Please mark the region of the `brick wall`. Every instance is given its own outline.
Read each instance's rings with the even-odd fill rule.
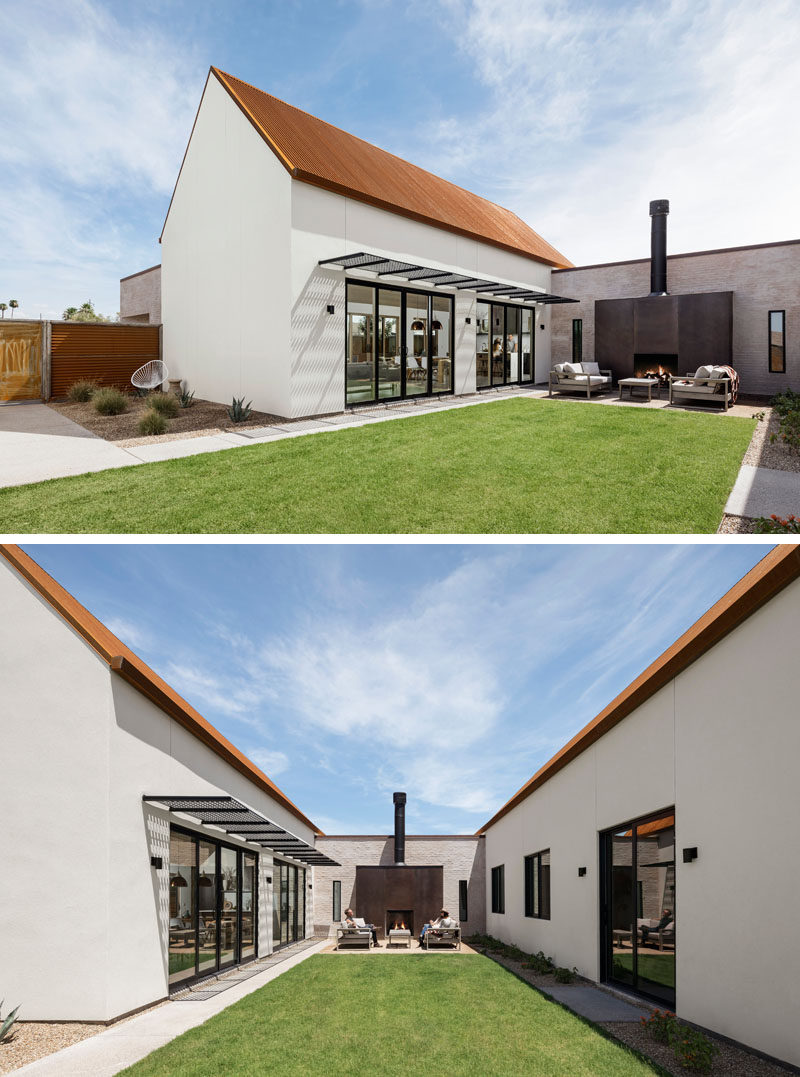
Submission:
[[[699,292],[733,291],[733,365],[740,375],[742,393],[769,396],[789,387],[800,389],[800,240],[788,243],[672,256],[668,258],[668,290],[672,295]],[[580,300],[580,304],[555,305],[551,311],[552,364],[571,360],[572,353],[572,319],[583,319],[583,359],[594,360],[594,300],[647,296],[650,289],[650,261],[644,260],[592,267],[553,271],[553,290],[563,296]],[[769,373],[768,365],[768,310],[786,310],[786,374]]]
[[[454,918],[459,919],[459,880],[466,880],[468,884],[468,918],[460,923],[464,934],[485,931],[485,843],[483,837],[469,836],[406,836],[405,861],[409,866],[428,865],[442,865],[444,869],[444,906]],[[356,867],[360,865],[392,865],[394,857],[394,836],[330,836],[316,839],[316,848],[338,862],[341,867],[314,867],[314,882],[315,933],[327,934],[333,921],[332,901],[334,880],[341,881],[342,911],[351,905],[358,916],[358,897],[355,886]]]
[[[161,324],[161,266],[159,265],[121,279],[120,284],[120,321],[151,324]]]

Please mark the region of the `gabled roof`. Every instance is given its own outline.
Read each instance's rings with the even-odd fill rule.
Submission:
[[[573,264],[511,211],[489,201],[272,96],[213,66],[210,70],[294,178],[407,217],[475,239],[555,267],[568,268]]]
[[[0,555],[26,580],[63,620],[73,628],[108,666],[111,671],[119,675],[228,763],[319,835],[323,834],[274,783],[157,674],[33,560],[16,545],[0,544]]]
[[[477,833],[481,835],[563,768],[742,623],[757,610],[800,576],[800,545],[792,543],[778,546],[768,554],[637,678],[526,782]]]

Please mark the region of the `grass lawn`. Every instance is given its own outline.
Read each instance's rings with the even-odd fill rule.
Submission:
[[[644,977],[654,983],[673,988],[675,987],[675,952],[665,952],[661,954],[638,953],[638,972],[640,979]],[[633,958],[632,954],[614,954],[614,965],[620,965],[627,975],[631,974]]]
[[[123,1072],[134,1077],[208,1077],[213,1073],[249,1077],[275,1071],[285,1075],[325,1074],[378,1077],[448,1075],[552,1077],[633,1077],[658,1071],[542,996],[490,960],[477,956],[414,955],[406,957],[349,955],[345,958],[315,955],[272,982]]]
[[[750,419],[520,398],[345,430],[19,487],[0,491],[0,529],[6,533],[576,533],[714,533],[755,425]]]

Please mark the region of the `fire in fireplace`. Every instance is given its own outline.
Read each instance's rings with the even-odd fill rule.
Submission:
[[[386,932],[388,937],[388,930],[405,929],[410,930],[413,937],[414,931],[414,918],[412,910],[387,910],[386,915]]]
[[[634,377],[641,378],[656,378],[663,386],[668,383],[670,374],[678,375],[678,354],[651,353],[645,354],[637,352],[634,356]]]

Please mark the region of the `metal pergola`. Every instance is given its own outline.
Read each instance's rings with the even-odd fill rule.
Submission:
[[[144,795],[142,801],[159,805],[170,811],[189,815],[201,823],[219,828],[228,833],[311,865],[340,866],[338,863],[256,811],[230,796],[178,796]]]
[[[443,286],[457,290],[469,290],[498,299],[510,299],[523,302],[548,304],[574,303],[578,300],[538,291],[524,285],[498,282],[451,270],[428,267],[364,251],[318,261],[319,266],[332,266],[348,270],[364,270],[379,277],[390,276],[410,281],[416,281],[432,286]]]

